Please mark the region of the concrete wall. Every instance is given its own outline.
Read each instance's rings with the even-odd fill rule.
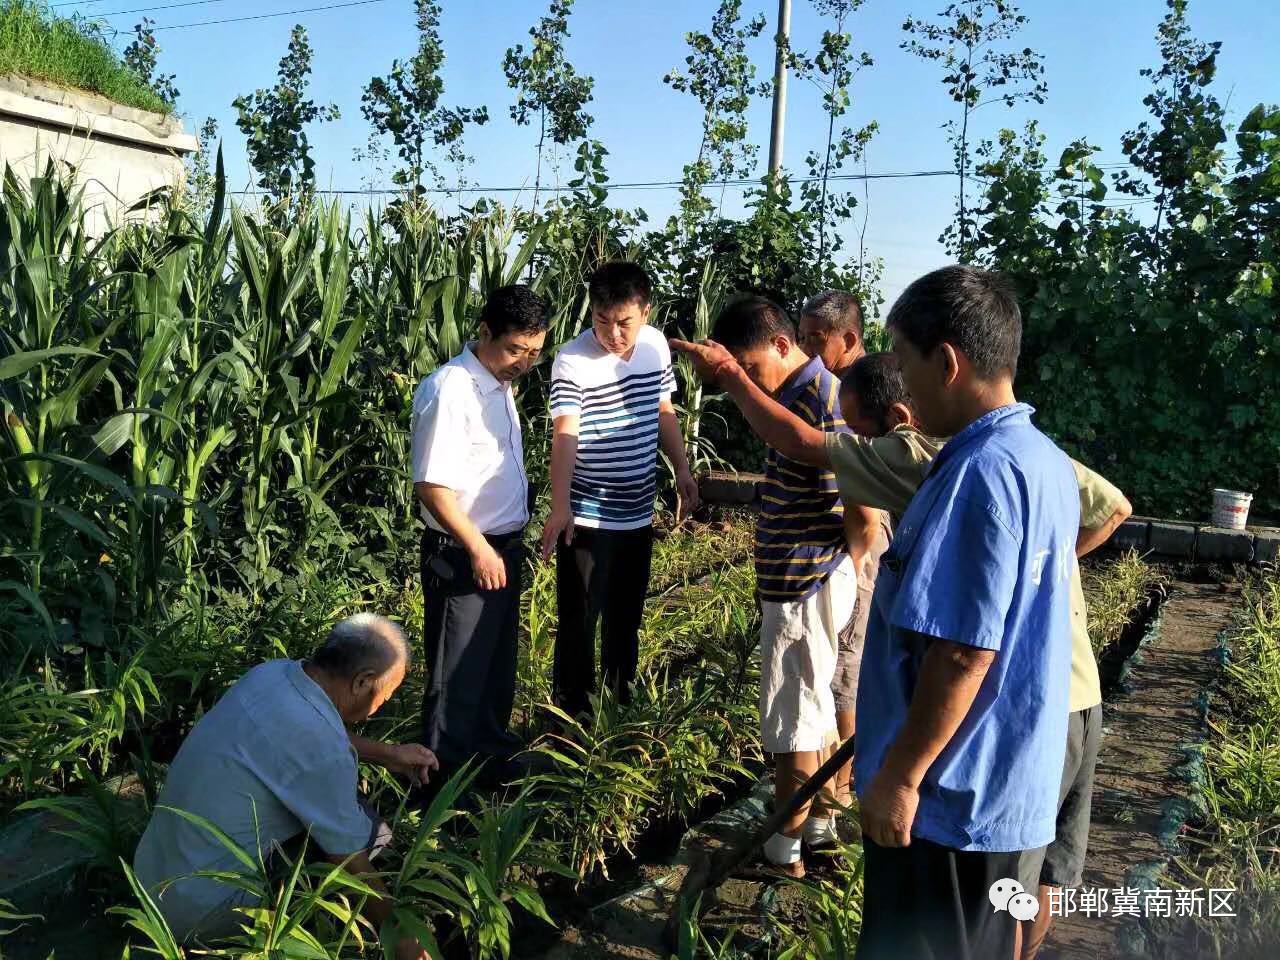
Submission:
[[[64,171],[73,170],[84,195],[87,229],[98,236],[126,216],[126,211],[140,198],[161,187],[181,188],[184,175],[183,157],[197,149],[197,139],[184,133],[177,119],[121,106],[95,95],[68,90],[13,76],[0,76],[0,173],[9,165],[21,182],[43,171],[49,157]]]
[[[1204,524],[1135,517],[1125,522],[1113,535],[1106,546],[1118,550],[1133,549],[1157,559],[1214,563],[1280,563],[1280,528],[1253,526],[1245,530],[1229,530]],[[708,503],[737,506],[755,506],[757,499],[756,485],[763,477],[755,473],[713,472],[701,481],[701,496]]]

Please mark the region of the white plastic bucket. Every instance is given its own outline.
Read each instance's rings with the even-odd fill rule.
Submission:
[[[1214,488],[1213,521],[1213,526],[1230,529],[1245,529],[1252,498],[1252,494],[1218,488]]]

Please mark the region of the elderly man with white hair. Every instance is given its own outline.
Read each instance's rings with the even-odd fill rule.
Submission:
[[[235,931],[245,918],[236,908],[257,905],[239,888],[194,873],[239,870],[237,861],[210,831],[172,811],[180,810],[211,822],[240,847],[268,862],[286,842],[306,835],[312,848],[353,873],[372,874],[371,858],[389,841],[389,830],[358,796],[358,761],[377,763],[422,785],[438,765],[433,752],[418,744],[391,745],[357,736],[347,728],[371,717],[402,684],[409,662],[409,648],[398,626],[383,617],[360,613],[336,625],[309,661],[274,660],[252,668],[199,720],[179,750],[135,857],[134,870],[180,941],[208,941]],[[391,914],[392,905],[388,898],[369,898],[365,913],[377,928]],[[406,937],[395,946],[400,960],[426,956],[417,941]],[[376,877],[364,878],[376,889],[382,889]]]

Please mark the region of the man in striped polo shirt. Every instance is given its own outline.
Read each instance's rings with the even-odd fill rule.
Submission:
[[[594,644],[597,625],[601,634],[601,668],[605,683],[622,702],[628,702],[637,667],[639,629],[649,580],[658,447],[675,467],[681,508],[686,513],[697,506],[698,489],[687,460],[682,433],[671,398],[675,383],[666,337],[648,325],[652,284],[642,268],[632,262],[612,261],[598,268],[588,282],[593,326],[560,348],[553,365],[550,404],[554,430],[551,467],[552,507],[542,538],[543,559],[556,552],[558,629],[554,659],[554,691],[557,704],[571,716],[590,710],[590,696],[596,692]]]
[[[761,636],[762,669],[760,706],[763,748],[775,757],[775,802],[782,806],[818,767],[835,738],[836,722],[832,685],[836,664],[838,633],[852,618],[858,587],[855,563],[850,555],[843,510],[833,472],[792,461],[770,448],[760,492],[761,508],[756,530],[755,563],[762,617]],[[713,335],[735,358],[754,383],[811,426],[828,432],[844,429],[838,406],[838,383],[819,357],[809,358],[796,344],[796,331],[785,311],[769,300],[753,296],[729,306],[716,321]],[[834,826],[825,807],[810,817],[808,808],[801,809],[764,847],[767,861],[787,874],[802,877],[801,834],[814,845],[834,840]]]

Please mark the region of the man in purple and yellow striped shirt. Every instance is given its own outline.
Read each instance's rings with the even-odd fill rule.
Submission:
[[[839,631],[850,621],[857,596],[857,572],[849,549],[844,512],[833,472],[787,459],[771,448],[760,490],[761,510],[756,529],[755,563],[762,618],[761,635],[762,672],[760,706],[763,748],[775,757],[775,802],[782,806],[818,767],[836,736],[835,706],[831,686],[835,670]],[[785,311],[767,299],[752,297],[731,304],[716,321],[712,337],[726,348],[758,386],[807,423],[823,431],[845,430],[838,402],[839,383],[818,357],[810,358],[796,345],[796,331]],[[802,876],[801,837],[818,846],[836,838],[828,807],[800,810],[765,846],[766,860],[791,876]]]

